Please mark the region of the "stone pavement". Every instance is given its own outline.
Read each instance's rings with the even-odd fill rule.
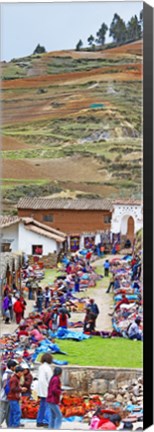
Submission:
[[[65,421],[62,423],[61,430],[88,430],[89,428],[89,427],[88,423],[74,421],[74,422]],[[37,428],[35,422],[28,422],[28,418],[27,421],[24,421],[24,419],[22,419],[22,424],[26,425],[25,426],[24,428],[18,429],[18,430],[22,431],[26,429],[27,430],[32,429],[32,430],[36,429],[42,431],[46,431],[49,429],[45,428],[45,429],[42,427]],[[2,428],[5,429],[3,430],[8,429],[3,422]],[[15,429],[11,429],[12,431]]]

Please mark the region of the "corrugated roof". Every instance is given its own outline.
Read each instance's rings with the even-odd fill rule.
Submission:
[[[6,227],[19,222],[20,218],[17,216],[12,216],[8,215],[4,216],[1,215],[0,218],[0,226],[1,228]]]
[[[142,205],[142,204],[141,200],[125,199],[126,200],[118,199],[120,200],[115,200],[114,199],[113,204],[118,205]]]
[[[61,237],[50,232],[44,229],[34,225],[35,224],[28,224],[27,226],[26,224],[26,229],[40,235],[42,235],[51,239],[54,240],[59,243],[63,243],[65,240],[65,238],[63,237]]]
[[[106,199],[53,199],[41,198],[33,197],[35,198],[23,197],[25,198],[20,198],[20,199],[17,206],[18,209],[49,210],[63,209],[68,210],[109,210],[111,211],[113,209],[111,201]]]

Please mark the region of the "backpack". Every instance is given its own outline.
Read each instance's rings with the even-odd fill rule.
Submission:
[[[8,376],[7,379],[6,383],[4,387],[4,390],[7,397],[10,391],[10,380],[11,376]]]

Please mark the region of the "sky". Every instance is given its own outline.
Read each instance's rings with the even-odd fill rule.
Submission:
[[[32,54],[38,43],[45,47],[46,51],[50,51],[66,49],[74,49],[80,38],[83,42],[84,47],[88,45],[87,40],[91,33],[96,38],[96,33],[104,21],[109,27],[115,13],[118,13],[121,17],[127,23],[132,16],[136,14],[138,18],[143,6],[143,2],[129,1],[121,2],[123,1],[106,1],[98,2],[94,1],[92,2],[72,2],[28,3],[1,3],[1,60],[9,61],[14,58],[23,57]],[[107,32],[106,42],[111,42],[112,40]]]

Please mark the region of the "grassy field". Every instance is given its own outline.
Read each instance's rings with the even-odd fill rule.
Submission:
[[[63,360],[67,360],[71,365],[92,366],[121,367],[130,368],[140,368],[143,366],[142,361],[142,355],[143,343],[138,341],[134,341],[126,340],[122,338],[108,339],[104,339],[94,336],[88,340],[79,342],[68,340],[56,340],[57,345],[58,344],[62,351],[67,353],[67,356],[59,354],[54,356],[57,359]]]

